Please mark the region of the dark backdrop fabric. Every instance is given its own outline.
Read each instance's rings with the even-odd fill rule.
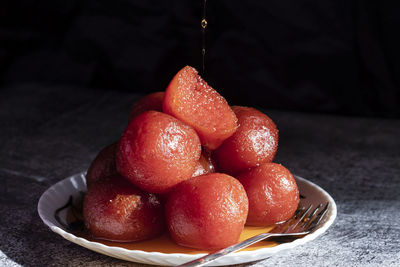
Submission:
[[[323,1],[308,0],[298,1],[263,1],[207,0],[206,64],[205,79],[226,98],[230,104],[253,106],[267,108],[368,116],[400,117],[400,43],[399,39],[400,19],[400,1],[331,0]],[[106,0],[2,0],[0,6],[0,85],[30,82],[57,84],[70,84],[106,90],[125,90],[146,93],[165,89],[174,74],[185,65],[191,65],[201,70],[201,50],[202,38],[200,24],[202,13],[202,1],[170,0],[166,1]]]

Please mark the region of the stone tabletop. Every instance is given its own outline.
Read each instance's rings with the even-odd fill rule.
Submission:
[[[24,84],[9,86],[0,90],[0,234],[0,266],[146,266],[138,264],[126,262],[96,253],[65,240],[46,227],[37,214],[37,203],[41,195],[49,186],[71,175],[85,170],[101,148],[117,140],[126,125],[130,107],[138,96],[132,93],[46,85]],[[400,258],[400,120],[363,118],[264,110],[276,123],[280,131],[280,141],[276,162],[281,163],[294,173],[319,185],[332,195],[338,205],[338,216],[332,227],[317,239],[295,249],[274,255],[262,261],[239,266],[399,266]]]

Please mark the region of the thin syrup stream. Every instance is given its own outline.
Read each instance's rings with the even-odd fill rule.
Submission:
[[[205,71],[205,63],[206,45],[206,29],[207,25],[206,14],[206,6],[207,0],[204,0],[203,3],[203,16],[201,21],[202,33],[202,73],[204,77]]]

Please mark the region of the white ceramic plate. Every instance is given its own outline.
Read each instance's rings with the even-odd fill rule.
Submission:
[[[178,265],[198,258],[206,254],[200,252],[196,254],[190,253],[162,253],[158,251],[146,251],[137,249],[133,250],[115,246],[111,246],[98,242],[94,242],[84,238],[77,236],[70,232],[61,224],[56,219],[54,215],[56,210],[65,205],[71,196],[76,199],[81,198],[82,192],[86,191],[85,171],[67,178],[57,183],[44,192],[39,201],[38,206],[38,213],[43,221],[50,229],[68,240],[91,250],[113,257],[129,261],[157,265]],[[283,243],[272,247],[263,247],[250,251],[240,251],[223,257],[211,264],[215,266],[237,264],[259,260],[263,259],[273,254],[283,250],[292,248],[310,241],[314,239],[326,231],[332,224],[336,218],[337,210],[336,205],[333,199],[328,193],[318,186],[301,177],[295,176],[301,195],[306,197],[300,200],[304,205],[324,203],[329,202],[330,204],[327,214],[317,229],[312,233],[303,237],[287,243]],[[67,213],[64,211],[59,213],[59,220],[66,222]]]

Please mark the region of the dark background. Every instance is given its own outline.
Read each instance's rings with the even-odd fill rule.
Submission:
[[[264,1],[208,0],[208,16],[206,80],[233,104],[263,107],[279,128],[279,147],[275,162],[282,164],[292,172],[324,188],[337,201],[338,215],[333,226],[319,238],[281,254],[277,253],[261,262],[236,266],[397,266],[400,261],[400,138],[399,86],[400,72],[400,1],[379,0],[319,0],[301,1],[270,0]],[[140,94],[164,89],[174,74],[187,63],[201,69],[201,1],[65,0],[0,0],[0,215],[0,266],[132,266],[128,263],[79,247],[52,232],[39,220],[37,205],[40,195],[53,184],[88,168],[101,148],[118,140],[128,121],[129,107]]]
[[[282,109],[350,115],[385,117],[400,117],[400,42],[398,37],[400,32],[400,1],[329,0],[325,1],[310,0],[306,1],[254,1],[209,0],[207,4],[207,50],[205,79],[232,104],[248,105],[269,109]],[[72,0],[8,0],[0,2],[0,85],[3,87],[18,83],[54,85],[54,90],[63,90],[62,84],[102,90],[121,90],[144,93],[163,90],[176,72],[185,65],[191,65],[201,70],[201,49],[202,39],[200,23],[202,14],[202,1],[196,1]]]

